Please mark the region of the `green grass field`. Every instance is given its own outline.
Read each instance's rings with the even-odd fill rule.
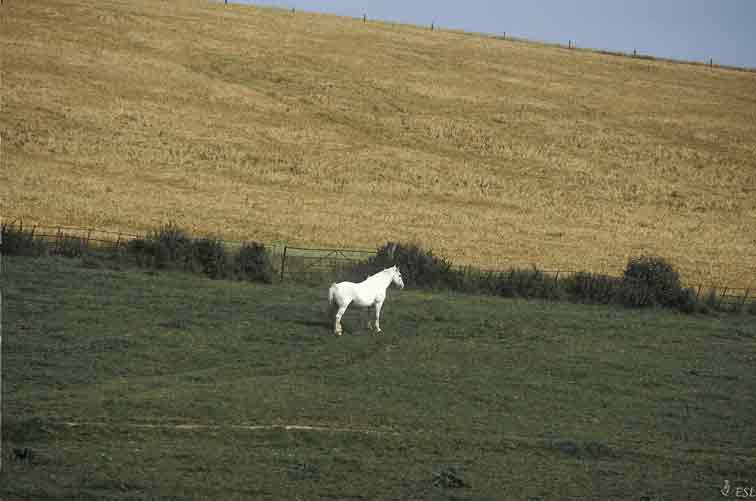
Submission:
[[[326,286],[312,288],[290,284],[270,286],[203,279],[189,274],[95,267],[74,259],[10,257],[3,260],[3,471],[0,475],[0,499],[467,499],[718,499],[725,479],[735,487],[756,484],[753,418],[756,414],[756,327],[751,316],[684,316],[666,312],[491,298],[391,289],[382,319],[383,335],[375,337],[362,327],[367,318],[350,309],[345,318],[346,335],[334,338],[325,319]],[[31,458],[19,458],[13,449],[31,449]]]

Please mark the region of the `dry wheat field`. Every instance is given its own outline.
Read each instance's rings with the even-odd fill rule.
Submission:
[[[390,240],[416,240],[459,263],[491,268],[535,264],[548,269],[579,269],[617,273],[631,256],[650,251],[671,259],[685,282],[750,287],[756,282],[756,72],[626,57],[457,32],[276,9],[198,1],[157,1],[7,0],[0,7],[2,88],[0,193],[3,218],[141,232],[172,219],[195,233],[290,244],[371,248]]]

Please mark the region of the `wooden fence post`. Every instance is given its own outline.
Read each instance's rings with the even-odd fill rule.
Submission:
[[[284,250],[282,256],[281,264],[280,277],[281,282],[283,282],[284,278],[285,266],[287,250],[287,246],[284,246]]]

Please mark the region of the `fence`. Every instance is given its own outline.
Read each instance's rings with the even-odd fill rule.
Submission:
[[[292,246],[278,244],[266,245],[271,251],[276,272],[280,280],[284,282],[287,278],[308,279],[313,278],[317,279],[330,272],[334,274],[375,255],[375,250],[334,248],[316,248]],[[108,231],[92,228],[34,225],[29,232],[35,237],[46,241],[53,254],[64,254],[72,242],[80,248],[103,247],[118,249],[127,245],[130,239],[145,238],[147,234]],[[740,288],[718,285],[693,284],[687,283],[683,286],[695,290],[697,299],[704,299],[713,306],[722,307],[742,307],[747,304],[756,304],[756,291],[750,288]],[[514,264],[508,269],[487,269],[469,265],[455,267],[472,273],[487,274],[513,273],[518,266]],[[557,281],[581,272],[576,270],[548,270],[538,269],[538,272]],[[244,242],[239,241],[221,240],[225,246],[239,248]],[[610,275],[587,272],[583,272],[588,274],[590,280],[602,278]],[[23,222],[19,220],[17,227],[23,231]],[[11,227],[17,223],[10,223]]]
[[[125,246],[129,240],[139,238],[145,235],[120,232],[113,232],[101,230],[93,228],[84,228],[65,226],[48,226],[34,225],[30,231],[32,236],[43,240],[51,244],[51,251],[57,254],[61,252],[67,242],[76,240],[81,243],[82,247],[87,248],[91,246],[108,246],[112,248],[117,248],[121,246]],[[23,230],[23,222],[19,222],[19,229]]]
[[[375,254],[375,250],[357,249],[340,249],[299,247],[276,244],[265,245],[271,252],[276,272],[281,280],[293,277],[313,277],[324,272],[336,270],[342,266],[360,262]],[[79,255],[81,250],[95,247],[115,250],[126,247],[130,240],[148,237],[148,233],[134,233],[107,231],[94,228],[85,228],[59,225],[49,226],[35,224],[31,228],[27,225],[26,229],[33,238],[44,241],[52,254],[65,254],[69,252]],[[236,248],[243,246],[243,241],[220,240],[225,247]],[[23,221],[8,223],[24,231]]]
[[[364,261],[371,256],[375,256],[375,251],[355,249],[335,249],[292,247],[284,246],[280,261],[279,270],[280,278],[283,282],[287,276],[297,275],[306,277],[321,274],[328,271],[335,270],[343,266]]]
[[[386,19],[371,19],[365,11],[361,17],[346,16],[366,24],[370,21],[376,21],[380,23],[399,24],[418,28],[428,26],[431,31],[447,31],[468,36],[479,37],[512,42],[534,44],[563,48],[570,50],[578,49],[577,41],[569,38],[567,46],[562,42],[556,42],[540,41],[528,38],[514,36],[512,32],[502,31],[501,34],[469,31],[457,29],[446,29],[439,25],[435,20],[431,19],[429,24],[411,23],[403,23]],[[724,64],[715,64],[713,57],[707,56],[698,61],[687,59],[648,55],[639,53],[636,47],[631,53],[618,50],[609,50],[586,47],[578,50],[613,56],[649,60],[668,63],[701,66],[729,70],[749,72],[755,72],[756,68],[744,66],[739,66]],[[297,14],[297,8],[278,7],[282,9],[287,10],[292,14]],[[226,5],[228,0],[223,0]]]

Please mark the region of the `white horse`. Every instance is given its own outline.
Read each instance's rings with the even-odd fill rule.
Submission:
[[[397,266],[393,266],[377,273],[358,283],[346,282],[334,283],[330,286],[328,295],[332,310],[331,315],[336,306],[338,309],[335,314],[334,333],[339,337],[342,333],[341,319],[347,308],[352,303],[361,308],[375,308],[375,329],[377,333],[381,332],[380,325],[380,312],[386,297],[386,291],[391,282],[404,289],[401,273]],[[367,327],[373,330],[373,324],[370,320]]]

